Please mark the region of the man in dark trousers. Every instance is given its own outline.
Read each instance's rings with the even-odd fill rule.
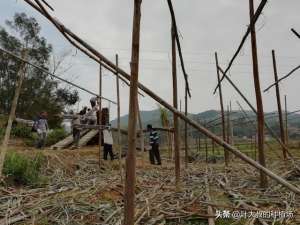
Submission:
[[[150,141],[151,149],[149,151],[150,162],[151,164],[155,164],[155,160],[157,161],[157,165],[161,165],[161,161],[159,149],[159,142],[158,144],[159,139],[158,132],[153,129],[151,124],[148,124],[147,127],[148,132],[150,132]]]

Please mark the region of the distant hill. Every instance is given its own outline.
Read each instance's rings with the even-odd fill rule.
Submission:
[[[230,117],[233,122],[234,130],[234,134],[238,136],[250,136],[254,132],[253,123],[255,124],[256,120],[255,114],[251,111],[247,111],[245,112],[250,119],[246,119],[243,111],[233,111]],[[216,110],[209,110],[196,114],[188,114],[189,117],[204,124],[208,123],[207,127],[217,133],[220,132],[221,126],[220,111]],[[147,111],[141,111],[141,115],[143,126],[144,128],[147,124],[151,124],[155,127],[161,127],[160,117],[160,113],[159,108],[155,110]],[[288,116],[289,120],[288,124],[291,137],[300,138],[300,114],[293,113]],[[279,135],[279,128],[278,117],[277,112],[271,112],[269,113],[265,113],[265,118],[270,127]],[[128,122],[128,115],[126,115],[121,117],[121,128],[127,128]],[[168,113],[171,126],[173,122],[173,118],[172,113]],[[112,127],[117,125],[117,119],[111,121]],[[253,122],[246,122],[250,120]],[[224,115],[227,115],[226,111]]]

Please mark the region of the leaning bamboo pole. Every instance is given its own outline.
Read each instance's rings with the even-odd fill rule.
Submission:
[[[259,71],[258,66],[257,45],[256,34],[255,25],[256,24],[252,25],[250,29],[251,33],[252,57],[253,65],[253,73],[255,89],[257,108],[257,122],[258,140],[258,144],[259,162],[262,166],[266,166],[264,150],[264,115],[262,97],[260,85]],[[267,187],[267,179],[266,175],[262,172],[260,172],[260,185],[263,189]],[[253,0],[249,0],[250,16],[250,22],[254,16],[254,2]]]
[[[16,85],[14,97],[12,102],[10,114],[9,116],[7,125],[4,138],[2,143],[0,155],[0,177],[4,176],[3,175],[3,170],[5,158],[8,149],[8,145],[11,133],[12,125],[13,122],[15,118],[16,108],[17,110],[18,101],[22,87],[23,81],[25,77],[26,73],[26,63],[22,62],[19,69],[18,74],[18,79]],[[23,49],[21,54],[22,58],[26,59],[28,53],[26,49]]]
[[[281,140],[286,146],[285,134],[283,122],[283,118],[282,111],[281,101],[279,85],[278,81],[277,64],[276,59],[275,52],[276,51],[272,50],[273,68],[274,72],[274,76],[276,84],[276,95],[278,110],[279,121],[280,129]],[[285,148],[282,148],[283,153],[283,157],[285,161],[287,158],[287,154]]]
[[[137,122],[138,114],[137,116],[138,102],[138,86],[139,64],[140,38],[141,5],[142,0],[134,0],[133,30],[132,33],[132,47],[131,66],[130,89],[129,110],[128,133],[128,149],[126,161],[126,179],[125,183],[124,216],[124,225],[134,225],[135,207],[135,193],[136,171],[136,144],[137,126]]]
[[[270,177],[290,190],[300,195],[300,191],[299,189],[271,171],[264,167],[242,153],[237,149],[221,139],[200,124],[182,114],[180,111],[172,106],[156,94],[151,90],[142,84],[138,82],[138,87],[145,92],[149,96],[157,102],[165,107],[175,114],[181,119],[188,122],[188,124],[209,138],[214,139],[216,143],[224,147],[239,158],[260,171],[262,171]],[[31,2],[31,0],[23,0],[34,8],[52,22],[62,34],[66,37],[69,42],[81,51],[92,59],[101,64],[110,71],[114,73],[118,71],[121,76],[125,79],[131,82],[131,76],[122,69],[117,67],[100,53],[88,44],[58,21],[51,16],[44,8],[40,8],[41,4],[37,5]],[[223,71],[223,75],[227,80],[228,78]],[[222,72],[221,68],[218,69]]]
[[[175,113],[173,113],[174,127],[174,143],[175,163],[175,181],[177,190],[179,189],[180,183],[180,137],[179,124],[178,115]],[[172,68],[173,88],[173,106],[177,111],[178,107],[178,94],[177,79],[176,50],[175,33],[173,25],[172,26],[171,32],[172,42]]]

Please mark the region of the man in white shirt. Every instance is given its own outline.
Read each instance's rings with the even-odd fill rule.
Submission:
[[[107,160],[108,153],[110,156],[111,160],[114,160],[114,156],[112,147],[113,145],[113,140],[112,133],[110,128],[110,124],[106,129],[103,130],[104,147],[104,157],[103,155],[104,160]]]

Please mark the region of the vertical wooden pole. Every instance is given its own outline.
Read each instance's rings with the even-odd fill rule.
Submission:
[[[1,148],[0,157],[0,177],[4,176],[3,175],[3,169],[5,158],[7,152],[12,126],[12,124],[14,120],[20,94],[22,87],[23,81],[25,77],[26,71],[26,67],[25,63],[21,62],[20,68],[18,72],[18,79],[16,85],[14,97],[12,102],[11,109],[6,129],[5,134]],[[21,57],[25,59],[26,61],[27,55],[27,50],[22,50]]]
[[[276,84],[276,94],[278,110],[279,122],[280,126],[280,130],[281,140],[284,145],[286,145],[285,137],[285,133],[284,129],[283,120],[282,110],[281,101],[280,91],[278,81],[277,65],[276,61],[275,50],[272,50],[273,67],[274,71],[274,76]],[[284,160],[288,159],[287,158],[287,153],[285,148],[282,148]]]
[[[187,170],[188,166],[188,129],[187,131],[188,127],[187,122],[185,122],[185,138],[184,136],[185,144],[185,167]],[[185,116],[188,116],[188,93],[187,86],[185,86]]]
[[[287,99],[287,95],[285,95],[285,127],[286,125],[285,130],[285,136],[286,144],[288,147],[289,143],[289,139],[288,124],[288,112]]]
[[[230,131],[231,143],[230,141],[231,145],[234,145],[235,144],[234,139],[234,133],[233,128],[234,130],[232,119],[229,120]],[[232,105],[230,100],[230,110],[229,115],[230,113],[230,117],[231,119],[232,111]]]
[[[102,93],[102,66],[100,63],[99,72],[99,97],[100,95],[99,102],[99,107],[98,116],[99,118],[98,125],[104,125],[106,124],[102,124],[102,97],[101,99]],[[102,131],[103,130],[99,129],[99,167],[101,167],[101,154],[102,138]]]
[[[224,105],[223,99],[222,88],[220,80],[221,78],[220,79],[219,65],[217,52],[215,52],[215,59],[216,63],[217,75],[219,85],[219,89],[220,105],[221,109],[222,125],[222,136],[224,141],[226,141],[225,122]],[[228,166],[229,162],[229,152],[224,147],[224,151],[225,165]]]
[[[226,131],[227,135],[227,143],[231,143],[230,134],[230,110],[228,104],[227,107],[227,122],[226,126],[227,125],[226,130],[227,132]]]
[[[255,25],[250,22],[251,32],[252,57],[253,65],[253,72],[255,88],[257,107],[257,120],[258,140],[259,162],[262,166],[266,167],[265,157],[264,150],[264,114],[262,98],[261,91],[259,75],[258,63],[257,48],[256,34]],[[267,184],[267,177],[261,170],[260,172],[260,186],[265,189],[268,185]],[[249,0],[250,16],[250,20],[251,22],[254,15],[254,0]]]
[[[178,190],[180,186],[180,137],[179,122],[177,114],[173,114],[174,132],[174,143],[175,163],[175,177],[176,189]],[[175,109],[178,109],[178,96],[177,77],[176,48],[175,31],[173,25],[172,26],[171,32],[172,40],[172,68],[173,88],[173,105]]]
[[[129,110],[128,133],[128,150],[126,160],[126,174],[124,204],[124,225],[134,225],[135,207],[135,195],[136,173],[136,145],[137,123],[137,105],[138,86],[139,64],[140,37],[141,4],[142,0],[134,0],[134,12],[133,21],[132,44],[131,69],[130,89]]]
[[[208,162],[208,147],[207,138],[205,135],[205,158],[207,164]]]
[[[119,74],[117,71],[116,76],[116,80],[117,98],[117,126],[118,132],[117,139],[117,143],[119,158],[119,166],[121,182],[123,182],[123,178],[122,157],[121,137],[121,127],[120,122],[121,124],[120,117],[120,89]],[[116,65],[118,68],[119,64],[118,53],[117,55],[116,53]]]

